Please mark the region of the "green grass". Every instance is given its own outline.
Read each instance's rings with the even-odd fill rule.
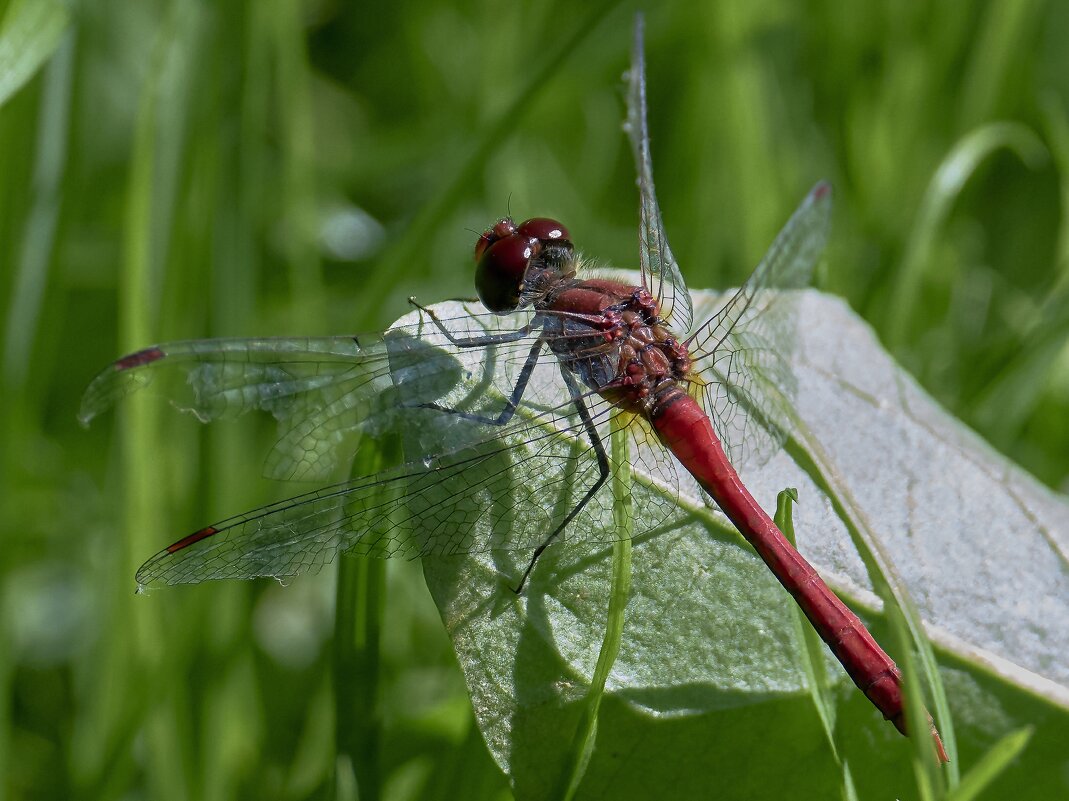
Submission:
[[[562,218],[584,250],[620,267],[635,265],[637,211],[630,154],[620,129],[633,4],[604,4],[578,14],[572,5],[117,2],[72,3],[68,15],[36,1],[0,5],[0,286],[3,332],[0,403],[0,685],[0,798],[264,798],[351,797],[416,798],[500,798],[509,792],[478,734],[455,659],[416,563],[388,563],[381,578],[344,565],[339,618],[330,572],[282,587],[269,581],[133,594],[133,569],[162,545],[212,519],[274,499],[284,491],[259,478],[272,427],[252,418],[204,429],[150,397],[135,399],[85,432],[74,421],[80,395],[94,372],[122,353],[155,341],[202,336],[341,333],[380,329],[408,310],[405,300],[470,296],[472,234],[505,211]],[[821,287],[845,297],[930,392],[1005,453],[1056,489],[1069,487],[1069,115],[1069,7],[1059,3],[769,2],[647,7],[652,147],[658,186],[674,250],[692,287],[729,286],[741,282],[810,185],[827,177],[837,192],[833,239]],[[1001,740],[995,761],[1023,746],[1007,729],[974,721],[959,740],[962,775]],[[976,798],[1005,798],[1014,782],[1057,782],[1056,746],[1033,737],[1029,778],[1007,772]],[[862,747],[846,755],[860,798],[871,797]],[[1033,706],[1008,698],[1007,717],[1027,722]],[[361,597],[357,588],[368,579],[385,587],[384,596]]]

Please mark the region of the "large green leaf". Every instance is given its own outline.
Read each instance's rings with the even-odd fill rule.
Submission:
[[[1065,789],[1048,756],[1053,743],[1069,734],[1069,586],[1066,567],[1068,503],[1008,462],[936,405],[883,351],[869,328],[838,299],[809,290],[796,296],[800,326],[793,368],[799,383],[793,451],[807,457],[794,461],[784,451],[761,467],[742,465],[743,478],[766,508],[774,510],[777,492],[788,485],[800,489],[794,518],[800,549],[844,598],[873,622],[878,638],[889,644],[866,568],[836,510],[849,498],[912,595],[938,656],[960,746],[956,766],[964,770],[1005,732],[1030,722],[1038,728],[1032,744],[995,788],[1023,779],[1044,798]],[[632,586],[621,647],[602,702],[597,742],[578,798],[708,797],[719,789],[729,798],[766,797],[787,786],[795,797],[832,797],[844,780],[806,687],[802,644],[797,637],[789,598],[728,523],[683,484],[670,519],[635,543]],[[548,549],[521,597],[508,587],[529,558],[526,552],[426,560],[424,570],[463,667],[481,730],[497,763],[509,774],[518,798],[540,798],[557,786],[602,643],[609,595],[610,546],[582,544],[583,532],[572,532],[572,542]],[[872,709],[829,656],[826,666],[840,686],[836,734],[839,753],[852,765],[860,797],[914,797],[908,744]],[[643,508],[657,508],[660,521],[664,492],[645,477],[638,456],[633,484],[636,530],[643,531]],[[815,484],[806,443],[819,443],[819,463],[830,497]],[[696,292],[698,320],[716,308],[716,295]]]

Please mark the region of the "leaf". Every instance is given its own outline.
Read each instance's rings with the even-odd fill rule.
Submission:
[[[912,595],[935,648],[957,727],[962,771],[1000,736],[1027,722],[1037,727],[1031,747],[993,784],[991,793],[1028,783],[1027,797],[1050,797],[1065,787],[1042,755],[1069,732],[1069,616],[1069,503],[1011,464],[939,407],[880,347],[870,329],[837,298],[806,290],[795,294],[801,326],[792,365],[799,382],[796,417],[820,443],[831,493],[848,493],[861,508]],[[620,652],[606,684],[596,744],[577,798],[707,797],[719,788],[732,787],[732,797],[777,796],[786,785],[799,797],[836,797],[843,781],[806,687],[803,652],[787,596],[726,521],[684,487],[664,527],[634,542],[632,589]],[[519,799],[544,797],[564,762],[597,660],[609,597],[610,547],[571,542],[548,549],[523,596],[515,597],[503,576],[519,573],[527,553],[498,553],[424,561],[424,571],[460,659],[482,733]],[[762,467],[739,471],[755,496],[771,511],[782,486],[798,487],[794,519],[800,549],[844,598],[862,614],[880,608],[862,561],[833,505],[799,465],[782,452]],[[836,736],[844,759],[850,760],[859,797],[912,797],[908,743],[875,713],[829,657],[826,664],[839,688]],[[649,526],[642,513],[659,489],[645,481],[636,459],[632,486],[637,532]],[[695,292],[697,320],[715,311],[717,295]]]
[[[69,15],[64,5],[56,0],[14,0],[8,8],[0,28],[0,107],[31,79],[57,48],[69,21]]]

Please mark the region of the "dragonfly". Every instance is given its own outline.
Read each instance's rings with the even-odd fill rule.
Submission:
[[[793,383],[789,367],[792,291],[806,286],[828,236],[832,193],[828,183],[818,183],[795,211],[749,279],[712,317],[694,326],[691,298],[667,237],[655,192],[647,121],[642,19],[636,23],[625,126],[636,166],[640,203],[640,284],[595,276],[563,224],[550,218],[500,219],[477,238],[475,284],[483,309],[466,304],[450,316],[416,304],[414,318],[381,334],[329,337],[191,340],[155,345],[120,358],[90,382],[79,416],[85,424],[120,399],[158,379],[174,402],[206,422],[258,409],[276,417],[281,433],[264,466],[269,478],[325,482],[346,465],[367,437],[401,429],[415,459],[373,474],[356,476],[204,526],[153,555],[136,573],[138,587],[269,576],[278,578],[313,572],[343,554],[411,558],[506,550],[530,554],[515,590],[521,592],[545,549],[569,537],[605,542],[617,537],[607,485],[613,469],[605,444],[610,423],[625,420],[638,445],[632,466],[679,487],[678,467],[735,526],[796,602],[856,685],[898,730],[906,734],[900,671],[855,614],[834,594],[748,491],[731,463],[767,460],[786,436]],[[654,529],[668,512],[649,507],[637,530]],[[939,758],[947,758],[934,723],[928,720]]]

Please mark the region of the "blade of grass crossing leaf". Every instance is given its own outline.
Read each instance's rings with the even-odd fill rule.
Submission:
[[[1024,727],[1002,737],[963,777],[960,784],[946,796],[946,801],[974,801],[980,794],[1024,749],[1030,740],[1033,733],[1032,727]]]
[[[795,627],[799,639],[804,645],[805,650],[801,660],[806,675],[810,693],[830,747],[837,761],[841,761],[835,744],[833,735],[835,718],[835,709],[832,702],[824,662],[824,644],[799,608],[793,606]],[[797,489],[789,488],[779,492],[774,521],[792,545],[797,545],[793,525],[793,505],[798,499]]]
[[[898,575],[893,562],[880,543],[862,508],[849,491],[847,481],[841,477],[824,449],[799,418],[789,409],[792,421],[792,433],[784,445],[793,460],[810,475],[816,485],[827,495],[837,515],[844,523],[873,583],[874,588],[885,604],[885,614],[890,615],[893,607],[900,609],[914,646],[920,656],[920,664],[934,705],[936,722],[950,761],[946,768],[948,780],[953,787],[958,778],[956,759],[956,743],[949,708],[933,650],[905,584]]]
[[[929,732],[928,715],[919,689],[920,685],[916,658],[914,654],[910,628],[902,608],[885,601],[886,607],[898,653],[897,662],[903,677],[903,697],[909,734],[914,756],[912,761],[919,797],[924,801],[934,801],[945,796],[945,786]]]
[[[631,538],[634,528],[634,519],[628,439],[629,433],[619,414],[613,414],[610,423],[610,460],[613,515],[616,533],[612,551],[612,576],[606,630],[591,684],[569,752],[570,756],[561,786],[565,789],[556,796],[568,799],[573,798],[581,782],[595,744],[598,714],[607,678],[619,652],[625,620],[625,611],[630,589],[631,565]]]

